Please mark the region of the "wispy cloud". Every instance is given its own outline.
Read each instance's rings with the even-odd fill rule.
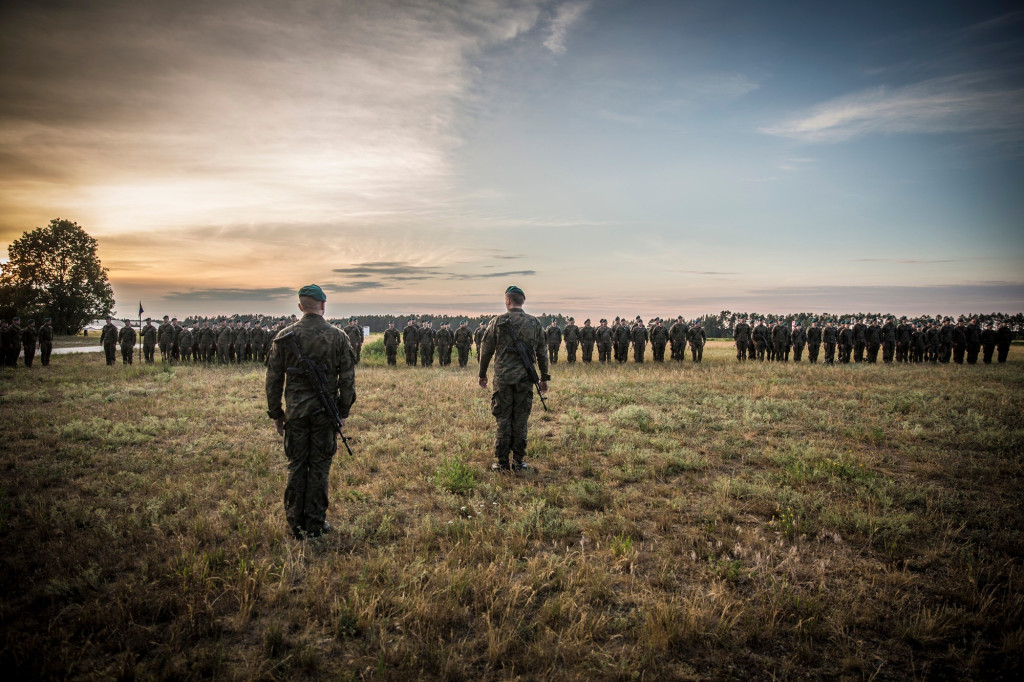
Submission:
[[[296,296],[296,288],[274,287],[272,288],[217,288],[197,289],[169,292],[162,297],[165,302],[174,303],[239,302],[258,302]]]
[[[884,86],[832,99],[778,124],[761,128],[761,132],[810,142],[835,143],[870,134],[925,133],[970,133],[994,135],[1003,141],[1024,142],[1024,88],[1007,84],[1002,80],[1005,74],[993,72],[977,72],[931,79],[911,85],[893,88]]]
[[[542,44],[554,54],[564,54],[567,50],[565,42],[569,29],[580,20],[589,8],[591,3],[587,0],[566,2],[558,7],[549,27],[547,37]]]
[[[936,259],[932,260],[920,259],[907,259],[885,258],[861,258],[859,259],[851,259],[851,262],[875,262],[901,264],[931,264],[956,262],[961,259]]]

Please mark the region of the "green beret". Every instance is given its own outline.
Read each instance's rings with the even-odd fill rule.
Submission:
[[[321,288],[315,284],[307,285],[298,290],[298,297],[309,297],[321,302],[326,302],[326,296]]]
[[[525,298],[525,294],[518,286],[512,285],[506,289],[505,294],[517,294]]]
[[[50,317],[47,317],[43,319],[44,323],[52,321]]]

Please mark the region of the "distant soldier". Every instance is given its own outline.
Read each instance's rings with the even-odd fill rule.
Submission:
[[[849,364],[854,346],[854,338],[853,325],[849,323],[844,323],[839,333],[838,347],[839,355],[839,360],[841,364]]]
[[[828,320],[822,330],[822,338],[825,354],[823,364],[832,365],[835,360],[835,354],[838,343],[839,336],[838,331],[831,320]]]
[[[642,323],[640,316],[637,316],[635,325],[633,325],[631,332],[631,340],[633,344],[634,354],[634,362],[643,364],[646,347],[649,337],[647,329]]]
[[[21,339],[24,355],[24,363],[27,368],[32,366],[35,354],[37,342],[37,332],[33,318],[26,321],[26,327],[22,332]]]
[[[416,320],[410,319],[403,330],[402,335],[405,356],[406,366],[416,366],[417,362],[418,346],[418,330]]]
[[[361,350],[364,340],[364,336],[362,328],[358,325],[358,319],[353,317],[350,320],[344,331],[349,338],[355,353],[357,365],[361,358]]]
[[[655,362],[663,362],[666,348],[669,340],[669,332],[659,318],[650,332],[650,338],[652,349],[653,358]]]
[[[178,336],[179,357],[182,362],[187,361],[193,357],[193,347],[196,343],[193,331],[188,326],[184,326]]]
[[[132,328],[130,320],[125,320],[125,324],[118,333],[118,342],[120,346],[123,364],[133,364],[134,347],[137,339],[136,331]]]
[[[173,331],[172,326],[169,320],[169,316],[165,315],[162,322],[157,329],[157,339],[163,363],[169,361],[171,350],[173,343]]]
[[[817,319],[812,319],[811,324],[806,333],[806,337],[809,363],[816,364],[822,339],[822,331],[818,326]]]
[[[966,328],[966,345],[967,363],[972,365],[977,363],[981,347],[981,328],[977,318],[972,318]]]
[[[870,364],[876,364],[880,347],[882,342],[882,333],[877,318],[866,327],[865,334],[867,361]]]
[[[444,321],[435,336],[435,343],[437,347],[438,357],[438,362],[440,366],[449,366],[451,362],[452,347],[454,339],[451,331],[449,327],[449,322]]]
[[[476,355],[479,362],[481,344],[486,328],[486,324],[482,321],[473,333]]]
[[[201,328],[199,332],[198,341],[200,348],[201,359],[205,362],[212,362],[216,351],[216,335],[214,331],[210,326],[209,320],[204,320]]]
[[[424,320],[421,324],[418,334],[419,354],[420,362],[422,366],[432,366],[435,348],[434,341],[436,333],[430,321]]]
[[[592,363],[593,355],[594,344],[596,340],[596,329],[591,325],[591,321],[588,317],[584,322],[584,326],[579,330],[579,338],[582,349],[582,359],[584,363]]]
[[[927,332],[926,334],[928,347],[927,354],[928,361],[932,363],[937,363],[941,354],[941,329],[937,323],[931,323],[927,325]]]
[[[139,332],[142,338],[144,359],[147,364],[153,364],[155,360],[155,350],[158,340],[158,332],[157,328],[153,326],[151,317],[144,319],[146,323]]]
[[[180,356],[178,344],[178,339],[181,332],[181,327],[176,317],[171,319],[171,356],[172,360],[178,360]]]
[[[890,316],[881,329],[883,362],[886,364],[893,364],[897,342],[897,325],[894,318]]]
[[[217,330],[216,335],[216,342],[218,363],[224,365],[228,364],[230,359],[229,355],[232,337],[232,332],[226,320],[222,320],[220,326]]]
[[[944,364],[949,364],[952,354],[954,330],[951,317],[946,316],[940,329],[940,354],[939,361]]]
[[[116,359],[116,350],[118,338],[118,328],[112,323],[112,317],[108,316],[106,319],[106,325],[102,328],[101,333],[100,342],[103,347],[107,366],[114,366]]]
[[[204,358],[203,352],[199,343],[199,337],[201,329],[200,323],[196,322],[191,329],[193,343],[192,348],[192,359],[194,363],[200,363]]]
[[[599,362],[606,363],[611,359],[614,340],[613,339],[612,329],[608,325],[606,317],[599,320],[599,326],[595,331],[595,336],[598,352]]]
[[[757,361],[765,361],[766,352],[770,344],[769,331],[763,320],[758,320],[758,324],[753,328],[753,336],[756,349]]]
[[[397,366],[397,355],[398,347],[401,341],[401,336],[398,330],[394,326],[394,321],[389,321],[388,327],[384,332],[383,338],[386,355],[387,366]]]
[[[239,364],[249,361],[251,357],[251,333],[249,327],[249,322],[239,323],[234,338],[234,342],[236,349],[236,360]]]
[[[1011,327],[1005,322],[1000,322],[996,331],[996,342],[998,350],[997,359],[998,363],[1006,363],[1009,350],[1012,343],[1013,333]]]
[[[790,335],[790,339],[793,350],[793,361],[797,363],[801,362],[803,350],[806,344],[807,338],[806,332],[802,324],[795,321],[792,324],[792,330]]]
[[[459,367],[467,367],[469,356],[473,341],[473,335],[468,326],[468,320],[462,320],[459,327],[454,331],[454,344],[457,351]]]
[[[781,320],[774,329],[772,333],[772,341],[774,349],[774,360],[777,362],[786,362],[788,359],[788,352],[790,341],[789,327],[784,323]]]
[[[668,328],[668,338],[670,358],[674,361],[683,361],[685,358],[687,326],[680,315],[676,319]]]
[[[579,327],[576,325],[573,317],[569,317],[563,333],[563,338],[565,343],[567,354],[567,361],[575,364],[577,351],[579,343]]]
[[[963,318],[960,318],[953,330],[952,356],[955,364],[963,364],[967,341],[967,331],[965,327]]]
[[[553,319],[550,325],[544,329],[549,358],[551,364],[557,363],[559,350],[562,340],[562,335],[561,330]]]
[[[991,364],[996,346],[996,333],[991,323],[986,323],[981,332],[981,345],[983,353],[983,360],[984,364]]]
[[[694,363],[702,363],[703,350],[706,340],[706,333],[703,327],[699,324],[696,319],[687,331],[687,339],[689,343],[691,352],[691,358]]]
[[[854,357],[854,363],[862,363],[864,359],[864,353],[866,345],[866,332],[867,326],[864,322],[863,317],[852,326]]]
[[[0,319],[0,366],[8,367],[8,355],[7,351],[8,347],[8,333],[9,325],[5,319]]]
[[[734,328],[733,333],[733,337],[737,352],[737,360],[740,362],[745,362],[747,355],[747,346],[750,339],[751,329],[745,318],[741,318]]]
[[[530,362],[536,361],[539,378],[539,390],[544,394],[548,389],[549,376],[542,325],[536,318],[521,309],[526,297],[517,286],[510,286],[505,293],[506,312],[490,322],[483,340],[478,383],[482,389],[488,386],[487,370],[493,356],[495,361],[494,378],[494,389],[491,399],[491,411],[496,420],[495,459],[492,469],[524,471],[529,467],[524,462],[527,446],[528,420],[532,407],[534,388],[521,355],[516,351],[516,339],[525,347]]]
[[[38,336],[41,363],[44,367],[49,365],[51,355],[53,346],[53,329],[50,317],[45,317],[42,325],[39,329]]]
[[[923,363],[926,349],[926,335],[919,321],[914,327],[914,331],[912,337],[912,362],[917,363]]]
[[[265,355],[266,337],[267,333],[261,324],[257,324],[253,329],[251,335],[251,345],[253,353],[253,361],[260,363],[265,362]]]

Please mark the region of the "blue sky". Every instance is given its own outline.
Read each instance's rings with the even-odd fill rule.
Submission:
[[[621,2],[617,0],[332,3],[309,0],[297,4],[109,2],[73,9],[58,3],[15,3],[0,11],[0,154],[0,235],[4,242],[57,216],[76,220],[98,239],[121,309],[137,304],[173,314],[292,310],[292,291],[312,280],[326,285],[332,312],[485,312],[499,308],[505,285],[517,283],[536,312],[693,315],[725,309],[768,312],[873,310],[906,314],[1024,309],[1024,182],[1024,14],[1003,3],[905,3]]]

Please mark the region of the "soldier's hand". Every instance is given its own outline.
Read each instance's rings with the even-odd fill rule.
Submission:
[[[344,429],[347,419],[345,418],[341,418],[339,419],[341,428]]]
[[[482,388],[487,388],[488,384],[488,378],[486,377],[480,377],[479,380],[479,386]]]
[[[274,424],[279,435],[284,435],[285,429],[285,418],[279,418],[274,420]]]
[[[540,393],[542,394],[546,394],[548,390],[548,382],[546,381],[540,381],[539,384]]]

